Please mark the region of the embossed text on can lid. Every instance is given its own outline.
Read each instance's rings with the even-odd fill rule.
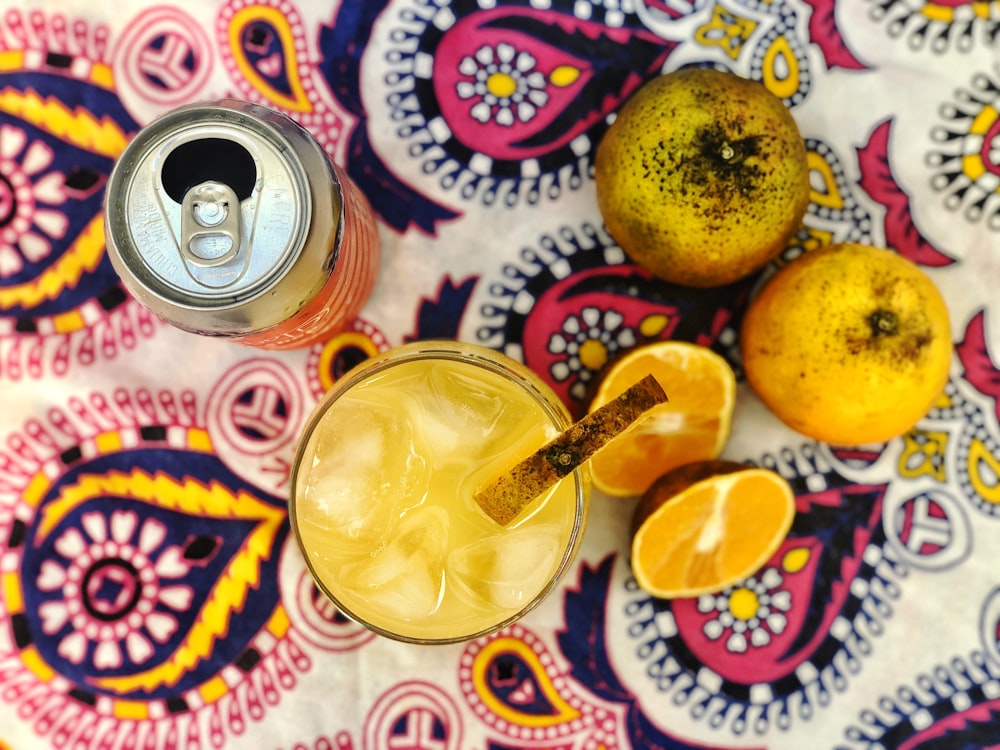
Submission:
[[[109,182],[106,206],[109,254],[119,273],[144,304],[181,327],[206,333],[236,334],[275,323],[289,311],[259,311],[261,305],[241,307],[271,290],[295,264],[308,241],[315,197],[312,193],[317,159],[307,153],[311,163],[303,165],[299,144],[288,142],[289,128],[298,128],[293,123],[271,122],[277,116],[256,105],[228,101],[185,107],[166,114],[139,132],[120,157]],[[186,311],[220,312],[218,326],[199,317],[189,320]],[[329,183],[328,170],[324,166],[322,183]]]

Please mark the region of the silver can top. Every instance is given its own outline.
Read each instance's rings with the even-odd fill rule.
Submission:
[[[168,113],[141,130],[120,156],[108,184],[105,207],[108,250],[114,267],[135,295],[152,310],[179,327],[205,334],[238,335],[278,324],[308,300],[310,289],[322,287],[323,273],[293,271],[310,242],[322,245],[311,251],[320,267],[332,265],[324,255],[333,247],[342,201],[325,154],[299,126],[284,116],[248,102],[227,101],[189,106]],[[267,293],[290,274],[292,287],[277,295]],[[322,214],[319,237],[311,237],[314,213]]]

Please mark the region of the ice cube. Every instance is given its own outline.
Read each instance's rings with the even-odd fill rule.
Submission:
[[[459,443],[467,443],[471,440],[484,443],[507,435],[522,417],[500,390],[504,386],[497,382],[497,376],[478,368],[468,368],[459,372],[447,364],[430,368],[427,382],[429,387],[427,412],[435,424],[430,426],[436,436],[442,437],[449,431]]]
[[[363,617],[367,608],[391,617],[410,621],[429,616],[439,608],[443,594],[444,580],[444,566],[447,554],[449,518],[446,511],[439,507],[420,507],[406,514],[385,547],[369,558],[345,565],[341,571],[342,586],[361,602],[355,609]]]
[[[338,536],[344,541],[378,547],[392,530],[402,512],[422,502],[429,482],[429,466],[414,446],[412,426],[404,415],[384,404],[347,396],[334,404],[314,433],[315,453],[299,480],[299,501],[295,510],[301,523]]]
[[[448,582],[470,605],[482,610],[493,607],[514,611],[519,610],[531,602],[553,575],[562,552],[560,527],[555,524],[544,524],[511,532],[496,533],[452,551],[448,559]]]

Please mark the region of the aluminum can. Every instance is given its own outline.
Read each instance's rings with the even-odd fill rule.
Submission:
[[[111,262],[126,287],[138,301],[172,326],[197,334],[229,337],[245,345],[269,349],[301,348],[330,337],[358,314],[374,287],[380,263],[379,237],[372,210],[364,195],[307,131],[285,115],[249,102],[230,99],[182,107],[167,113],[140,130],[123,152],[111,173],[105,197],[105,236]]]

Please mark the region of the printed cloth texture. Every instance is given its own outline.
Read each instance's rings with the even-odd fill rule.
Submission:
[[[0,11],[0,743],[4,750],[279,748],[286,750],[585,748],[979,748],[1000,744],[1000,585],[994,556],[1000,547],[1000,319],[1000,3],[996,0],[269,0],[5,3]],[[740,372],[737,326],[759,276],[722,289],[694,291],[659,282],[630,262],[605,230],[596,207],[592,160],[612,115],[643,80],[692,64],[712,66],[763,82],[792,111],[808,144],[812,199],[802,229],[778,264],[812,247],[848,240],[892,248],[925,269],[948,299],[955,349],[947,390],[915,430],[887,443],[849,451],[818,444],[778,424],[740,380],[733,434],[723,456],[774,468],[792,483],[798,511],[789,537],[760,572],[715,596],[662,602],[637,589],[627,561],[630,502],[595,494],[582,552],[556,593],[519,623],[493,636],[443,648],[410,646],[378,637],[339,614],[312,586],[288,525],[289,467],[298,433],[312,405],[348,368],[376,352],[415,339],[442,337],[481,343],[524,361],[580,416],[599,365],[629,347],[666,338],[713,347]],[[146,312],[123,287],[106,254],[101,204],[111,167],[137,129],[175,106],[224,97],[255,101],[289,115],[309,130],[373,203],[382,242],[382,268],[374,295],[346,331],[305,350],[272,353],[178,331]]]

